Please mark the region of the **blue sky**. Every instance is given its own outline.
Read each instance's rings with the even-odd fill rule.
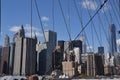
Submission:
[[[17,32],[21,25],[25,25],[24,26],[26,32],[26,36],[30,37],[30,0],[2,0],[2,5],[1,9],[2,15],[1,13],[2,27],[2,32],[0,40],[0,45],[3,45],[4,39],[4,37],[6,34],[11,37],[9,38],[12,40],[13,35]],[[109,26],[112,21],[116,26],[118,31],[120,28],[117,26],[120,26],[119,24],[120,22],[120,16],[117,14],[120,14],[119,12],[118,5],[118,0],[109,0],[105,6],[99,13],[101,19],[107,34],[108,34]],[[70,17],[70,26],[69,28],[71,33],[71,37],[73,40],[76,36],[81,30],[81,25],[75,9],[73,2],[73,0],[60,0],[61,2],[64,13],[66,20],[67,24],[68,22],[68,17]],[[76,0],[77,6],[79,9],[79,13],[80,13],[82,17],[83,25],[85,25],[88,21],[90,18],[88,11],[89,9],[89,11],[91,15],[92,16],[100,6],[102,4],[103,0]],[[44,26],[45,31],[46,30],[50,29],[51,30],[53,29],[53,25],[52,8],[52,0],[37,0],[40,13],[42,22]],[[54,14],[55,22],[55,31],[57,32],[58,40],[69,40],[69,38],[66,30],[64,20],[63,22],[63,17],[61,13],[61,10],[58,3],[58,0],[54,0],[55,6]],[[38,40],[42,42],[43,40],[43,38],[40,24],[36,9],[35,7],[34,0],[33,1],[33,31],[37,34]],[[97,33],[98,33],[100,39],[100,32],[102,37],[100,40],[102,41],[102,46],[106,47],[106,51],[108,50],[107,47],[107,41],[105,37],[105,33],[104,33],[102,28],[101,27],[100,20],[99,22],[98,16],[95,16],[95,18],[93,20],[94,25]],[[90,45],[87,44],[88,48],[92,48],[93,47],[92,42],[92,37],[91,26],[92,24],[90,23],[85,30],[86,31],[86,35],[88,39]],[[95,51],[97,51],[97,47],[100,46],[94,30],[93,31],[94,41],[94,45]],[[68,12],[68,2],[70,2],[70,15]],[[110,14],[111,12],[112,17],[111,19]],[[107,16],[107,18],[105,17],[105,13]],[[117,39],[119,38],[117,34]],[[107,19],[108,18],[109,21],[107,21]],[[115,13],[116,15],[116,16],[114,15]],[[88,10],[87,9],[88,6]],[[117,4],[114,4],[115,3]]]

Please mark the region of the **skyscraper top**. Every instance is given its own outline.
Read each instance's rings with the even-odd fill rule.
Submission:
[[[18,37],[25,37],[25,33],[23,25],[22,25],[18,33]]]
[[[10,42],[9,41],[9,36],[7,34],[4,39],[4,46],[7,47],[8,47]]]

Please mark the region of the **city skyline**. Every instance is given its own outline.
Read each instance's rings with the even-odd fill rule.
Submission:
[[[25,35],[30,37],[30,2],[29,0],[23,1],[25,0],[17,1],[15,0],[11,1],[7,1],[3,0],[1,3],[1,14],[2,32],[1,36],[0,41],[3,42],[3,39],[6,34],[9,36],[10,36],[10,41],[12,41],[12,38],[15,33],[16,32],[17,32],[21,25],[23,25],[25,29],[26,34]],[[118,32],[119,28],[119,21],[116,20],[119,19],[119,15],[117,15],[119,11],[117,4],[113,4],[118,2],[117,1],[117,0],[115,1],[108,1],[104,7],[104,9],[101,9],[99,12],[100,17],[104,26],[105,30],[107,33],[108,36],[109,26],[112,23],[114,23],[117,29]],[[63,1],[61,0],[61,2],[64,13],[66,20],[67,23],[69,23],[68,16],[70,19],[70,25],[71,39],[73,40],[76,36],[81,30],[81,25],[78,17],[72,0],[65,0]],[[98,0],[80,0],[82,1],[76,0],[77,7],[79,8],[79,14],[81,14],[80,16],[82,17],[83,25],[85,25],[88,21],[90,19],[88,11],[90,12],[91,16],[93,15],[103,2],[104,1]],[[53,25],[52,6],[52,0],[41,0],[37,2],[39,9],[39,10],[41,14],[41,19],[45,30],[51,30],[53,29]],[[55,31],[57,32],[58,36],[58,40],[62,40],[69,41],[69,39],[68,34],[66,30],[64,21],[63,20],[63,16],[62,16],[60,7],[57,0],[54,0],[54,19]],[[93,49],[93,46],[96,53],[97,51],[97,47],[101,46],[100,45],[99,41],[97,38],[95,31],[93,29],[94,43],[94,47],[93,44],[91,30],[91,25],[93,25],[91,22],[86,29],[85,28],[87,39],[88,37],[89,45],[86,41],[87,47]],[[35,32],[37,35],[39,41],[43,42],[43,37],[39,22],[34,2],[34,0],[33,1],[33,5],[32,3],[33,11],[33,32]],[[94,19],[93,20],[95,27],[103,46],[105,47],[105,52],[108,52],[108,45],[105,35],[102,28],[100,31],[101,26],[100,22],[97,15],[96,15]],[[70,2],[70,12],[69,14],[68,6],[69,6],[68,2]],[[108,16],[106,17],[105,18],[105,13]],[[112,16],[111,18],[110,14],[111,12]],[[117,39],[119,38],[117,33]],[[117,17],[114,15],[115,13],[117,16]],[[3,43],[0,44],[1,45],[3,45]],[[90,6],[89,7],[89,8],[86,7]],[[107,20],[108,17],[108,22]],[[100,37],[101,35],[101,39]]]

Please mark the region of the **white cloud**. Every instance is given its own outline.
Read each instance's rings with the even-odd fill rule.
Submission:
[[[98,6],[97,2],[89,0],[85,0],[83,1],[82,1],[81,5],[83,6],[81,7],[87,8],[91,10],[96,10]]]
[[[9,31],[14,32],[18,32],[20,28],[20,26],[12,26],[9,30]]]
[[[43,22],[48,21],[49,21],[49,17],[45,16],[41,17],[41,19]]]
[[[30,37],[31,35],[31,26],[28,24],[27,23],[24,27],[26,37]],[[33,26],[32,27],[32,35],[35,35],[35,33],[37,37],[41,37],[42,35],[43,34],[39,31],[41,30]],[[21,27],[22,26],[11,26],[9,30],[9,31],[14,32],[18,32]]]

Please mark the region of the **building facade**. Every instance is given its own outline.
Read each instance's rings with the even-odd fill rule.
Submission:
[[[14,62],[13,67],[13,75],[31,75],[36,73],[36,69],[35,71],[36,67],[36,41],[37,43],[36,38],[32,39],[34,38],[26,38],[25,35],[23,26],[21,26],[21,28],[18,33],[17,32],[14,38],[15,44]]]
[[[37,60],[37,64],[39,67],[38,72],[40,73],[38,74],[44,75],[45,74],[49,74],[52,70],[52,53],[56,45],[57,37],[57,33],[53,31],[47,30],[48,31],[44,31],[45,35],[45,40],[46,42],[45,43],[41,43],[37,53],[37,56],[40,56],[36,58],[39,58]]]
[[[9,59],[10,51],[10,47],[9,46],[7,47],[3,47],[2,50],[2,54],[1,58],[2,56],[1,61],[1,74],[7,74],[8,76],[9,72]]]
[[[116,28],[114,24],[111,24],[110,27],[110,44],[109,42],[110,46],[110,50],[111,56],[114,56],[115,52],[117,52],[116,37]]]

